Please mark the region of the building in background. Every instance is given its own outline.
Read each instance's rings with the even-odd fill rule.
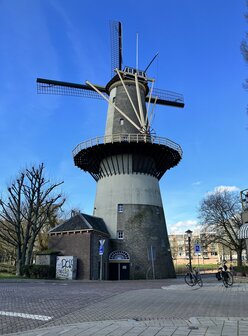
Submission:
[[[192,238],[191,251],[192,263],[193,265],[202,264],[216,264],[226,261],[231,264],[237,260],[237,254],[233,251],[227,247],[222,244],[218,243],[213,243],[206,245],[205,241],[206,241],[204,233],[193,233]],[[186,265],[189,261],[189,257],[188,238],[186,233],[184,234],[175,234],[169,235],[169,237],[171,252],[175,268],[181,265]],[[198,253],[195,252],[195,246],[200,244],[200,252]],[[246,254],[244,250],[243,260],[245,258]]]

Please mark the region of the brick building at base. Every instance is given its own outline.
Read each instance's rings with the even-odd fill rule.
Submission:
[[[99,279],[100,269],[99,240],[105,239],[104,247],[106,251],[108,251],[109,241],[109,234],[104,221],[100,218],[72,211],[72,217],[56,227],[49,232],[49,249],[51,249],[60,252],[60,255],[69,256],[77,256],[77,279],[91,280],[95,280]],[[108,264],[107,257],[108,253],[104,253],[102,257],[102,263],[103,267],[102,270],[103,274],[102,278],[107,280]]]
[[[99,279],[108,280],[150,279],[172,277],[176,275],[168,273],[172,266],[168,262],[169,256],[166,247],[170,243],[166,241],[167,234],[165,226],[159,224],[164,221],[163,210],[153,206],[137,206],[124,204],[122,207],[122,211],[117,213],[118,224],[116,240],[112,238],[109,233],[106,224],[102,218],[73,211],[71,218],[49,231],[49,237],[48,248],[57,252],[60,256],[77,257],[77,274],[76,279],[89,280],[97,280]],[[100,241],[104,239],[104,250],[102,255],[100,255]],[[143,234],[138,234],[142,228]],[[149,224],[154,221],[153,226]]]

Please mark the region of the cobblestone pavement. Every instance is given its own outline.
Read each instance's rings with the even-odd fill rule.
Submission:
[[[60,284],[46,283],[44,292],[43,302],[37,299],[37,295],[40,299],[42,285],[35,283],[20,284],[18,292],[18,283],[5,285],[11,291],[16,286],[15,300],[7,307],[6,302],[1,310],[43,315],[52,317],[47,321],[34,321],[28,318],[8,316],[0,316],[0,330],[3,335],[18,331],[15,335],[45,336],[58,335],[120,336],[125,335],[138,336],[187,336],[201,335],[208,336],[248,336],[248,283],[235,283],[232,288],[226,288],[221,284],[209,279],[205,279],[203,288],[191,288],[184,284],[182,278],[162,281],[140,281],[118,282],[95,282],[67,284],[66,282]],[[26,307],[18,298],[18,293],[27,290],[27,298],[22,298],[26,303]],[[55,293],[51,298],[46,297],[50,293],[52,287],[57,296],[57,303]],[[35,296],[31,290],[32,286],[40,292]],[[60,292],[64,293],[61,299]],[[29,299],[34,299],[30,304]],[[8,290],[4,295],[8,296]],[[65,295],[63,285],[66,289]],[[0,295],[2,300],[2,294],[0,290]],[[30,331],[35,328],[41,328]]]

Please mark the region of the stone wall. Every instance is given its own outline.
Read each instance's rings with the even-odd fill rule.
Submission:
[[[118,213],[117,224],[117,230],[123,230],[124,234],[124,239],[122,240],[118,239],[112,240],[112,250],[122,250],[127,252],[130,256],[130,279],[138,279],[153,278],[153,268],[151,254],[151,249],[154,257],[154,272],[155,278],[162,278],[175,277],[175,273],[170,250],[163,209],[162,207],[146,205],[140,205],[124,204],[124,210],[122,213]]]
[[[99,255],[99,239],[105,239],[105,243],[104,245],[105,249],[103,257],[103,279],[107,279],[108,273],[108,249],[109,243],[108,238],[106,238],[102,235],[93,231],[88,232],[81,232],[57,234],[50,234],[49,239],[49,249],[53,249],[57,251],[60,251],[62,255],[67,256],[76,256],[78,261],[77,266],[77,279],[91,280],[95,280],[99,279],[100,256]]]
[[[49,239],[49,249],[53,249],[57,251],[60,251],[62,255],[67,256],[75,256],[78,258],[77,269],[77,279],[85,279],[90,280],[90,241],[91,233],[84,232],[74,233],[66,233],[61,234],[50,234]]]

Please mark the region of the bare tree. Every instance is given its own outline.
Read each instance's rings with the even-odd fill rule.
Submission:
[[[39,251],[43,251],[48,250],[48,234],[49,230],[50,230],[61,223],[62,223],[63,220],[65,220],[64,216],[62,216],[62,212],[57,207],[57,210],[53,212],[55,213],[50,214],[48,218],[47,217],[47,222],[44,224],[42,228],[38,234],[34,250]]]
[[[240,214],[241,212],[241,204],[239,196],[235,193],[226,190],[208,194],[201,202],[199,210],[199,216],[200,222],[205,233],[206,244],[208,245],[212,243],[219,243],[236,252],[238,265],[242,265],[242,251],[244,248],[244,240],[238,239],[238,232],[242,222]]]
[[[7,201],[0,199],[0,237],[7,243],[15,248],[16,254],[16,274],[20,275],[22,271],[22,266],[32,264],[32,257],[35,241],[40,231],[45,224],[63,204],[65,200],[60,193],[58,195],[53,191],[64,182],[55,183],[51,184],[44,176],[44,165],[43,163],[36,168],[34,166],[20,173],[19,177],[11,185],[8,189]]]

